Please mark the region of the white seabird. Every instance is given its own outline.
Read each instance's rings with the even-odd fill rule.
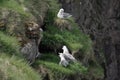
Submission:
[[[65,67],[66,67],[70,64],[68,62],[64,57],[63,53],[59,53],[60,60],[59,65],[61,65]]]
[[[67,47],[65,46],[63,46],[62,50],[63,48],[63,54],[66,60],[70,61],[75,62],[76,60],[69,52]]]
[[[61,8],[58,13],[57,16],[59,18],[68,18],[72,16],[73,15],[68,14],[70,13],[65,13],[63,8]]]
[[[41,28],[38,29],[42,32],[43,32],[43,29]]]
[[[64,45],[62,48],[63,49],[63,53],[69,53],[69,52],[68,48]]]

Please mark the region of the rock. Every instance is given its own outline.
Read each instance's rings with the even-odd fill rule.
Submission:
[[[42,37],[42,33],[43,31],[39,29],[41,29],[39,25],[36,23],[32,21],[30,22],[26,22],[25,26],[26,32],[25,30],[26,36],[30,39],[36,39],[37,40],[37,44],[38,46],[40,42]]]
[[[25,27],[26,31],[25,29],[26,36],[26,40],[23,36],[18,36],[18,39],[22,46],[21,47],[21,51],[25,57],[29,62],[30,64],[34,63],[35,59],[39,56],[40,56],[40,53],[38,47],[40,43],[42,36],[42,34],[40,30],[39,29],[39,25],[34,22],[29,22],[27,23],[26,23]]]
[[[36,45],[36,41],[34,40],[30,40],[32,41],[26,44],[25,45],[25,46],[20,49],[22,50],[20,50],[22,54],[23,54],[30,64],[34,63],[35,60],[37,55],[38,55],[39,51],[38,53],[38,46]]]
[[[0,22],[0,30],[5,30],[6,29],[6,25],[5,27],[6,23],[6,20],[5,19],[1,19]]]
[[[76,21],[79,25],[80,26],[80,30],[89,35],[91,35],[90,36],[94,43],[95,41],[94,47],[93,45],[95,55],[98,62],[102,66],[103,66],[102,64],[104,63],[106,67],[103,67],[105,71],[105,79],[108,80],[119,80],[120,78],[120,53],[119,55],[120,49],[119,50],[120,42],[120,26],[119,28],[120,22],[120,1],[118,0],[79,0],[73,1],[75,0],[70,0],[69,3],[64,0],[59,0],[62,4],[62,6],[65,10],[73,15],[74,18],[75,16]],[[101,54],[101,50],[103,53],[105,54]],[[80,2],[82,3],[81,5],[79,4]]]
[[[50,80],[50,76],[48,70],[48,69],[41,65],[39,68],[39,73],[43,75],[42,76],[43,80]]]
[[[1,28],[4,28],[4,26],[7,33],[11,35],[16,36],[20,44],[23,55],[26,57],[26,59],[30,61],[30,63],[33,63],[35,59],[40,53],[39,53],[38,46],[39,46],[41,39],[43,35],[42,35],[42,30],[39,30],[40,29],[40,27],[43,24],[43,21],[48,8],[47,7],[46,8],[44,7],[45,9],[44,11],[42,11],[40,9],[39,10],[35,6],[39,6],[40,7],[43,8],[43,6],[41,6],[39,4],[33,5],[34,1],[30,1],[28,3],[32,3],[31,5],[28,5],[28,4],[23,4],[23,0],[20,0],[20,1],[18,0],[18,5],[20,8],[22,8],[20,9],[21,11],[15,9],[12,9],[12,7],[11,8],[9,8],[5,6],[4,8],[2,7],[0,8],[0,30],[1,30]],[[31,39],[31,37],[33,37],[36,38],[36,40]],[[28,33],[30,33],[30,35],[29,34],[26,34],[28,30]],[[39,15],[39,14],[36,13],[43,13]],[[28,22],[28,23],[26,23],[26,25],[25,25],[25,22]],[[45,3],[45,5],[44,6],[48,4]],[[17,4],[17,1],[16,1],[16,4]],[[32,11],[32,9],[35,9]],[[42,16],[42,19],[41,19],[41,16]],[[21,10],[21,9],[23,9],[23,10]],[[21,11],[23,11],[23,13]],[[30,45],[32,45],[31,47]],[[24,11],[24,10],[26,10]],[[29,44],[31,44],[29,45]],[[27,11],[26,11],[27,10]],[[39,17],[38,16],[39,16]],[[39,23],[38,22],[39,22]],[[38,23],[38,24],[37,23]],[[39,24],[39,25],[38,25]],[[39,26],[40,25],[40,26]],[[32,48],[32,49],[31,49]]]
[[[12,35],[15,35],[19,32],[17,31],[22,32],[24,31],[23,28],[24,27],[20,27],[23,26],[22,22],[21,15],[17,12],[16,11],[5,8],[0,8],[1,12],[0,13],[0,18],[4,23],[5,30],[8,31],[6,32]]]

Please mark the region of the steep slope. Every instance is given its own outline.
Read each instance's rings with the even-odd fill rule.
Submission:
[[[6,55],[6,53],[0,53],[0,80],[21,80],[22,77],[22,80],[42,80],[40,76],[41,75],[37,75],[39,74],[33,70],[24,60],[17,58],[19,57],[14,56],[10,57],[11,56]]]
[[[43,53],[36,61],[33,65],[31,65],[35,70],[39,72],[40,75],[42,75],[42,79],[45,80],[82,80],[80,79],[87,80],[95,80],[100,79],[100,80],[104,77],[103,72],[103,70],[100,65],[96,63],[96,59],[95,59],[91,40],[88,35],[85,34],[80,31],[78,25],[75,23],[73,18],[67,19],[60,19],[56,16],[58,11],[60,7],[60,4],[58,4],[57,0],[5,0],[0,3],[0,8],[1,12],[0,13],[0,30],[2,31],[0,34],[0,48],[1,56],[3,52],[4,53],[6,58],[1,57],[3,65],[9,65],[10,63],[10,70],[15,68],[16,70],[16,66],[17,62],[14,63],[16,64],[11,64],[15,61],[17,61],[16,59],[11,59],[11,55],[15,55],[16,58],[17,58],[24,59],[22,55],[18,55],[21,53],[19,51],[20,47],[17,43],[15,39],[16,35],[20,34],[25,37],[28,38],[25,33],[25,23],[30,22],[34,22],[38,24],[43,30],[43,38],[40,44],[39,45],[39,51]],[[65,68],[61,66],[59,66],[59,62],[58,53],[63,51],[61,51],[61,49],[63,45],[66,45],[69,49],[71,53],[75,56],[78,61],[78,63],[72,64],[71,62],[71,65]],[[33,80],[37,80],[39,75],[33,71],[31,74],[24,73],[29,77],[29,78],[26,78],[26,76],[20,75],[18,79],[21,77],[25,77],[25,79],[25,80],[30,78],[32,74],[34,75],[34,78],[31,78]],[[12,76],[12,78],[16,79],[18,77],[15,75],[19,75],[22,73],[8,75],[9,74],[8,68],[5,75]],[[20,64],[17,68],[19,68],[19,66],[26,66],[25,69],[26,71],[27,65],[24,65],[24,60],[23,60],[23,64]],[[2,70],[0,70],[3,74],[4,76],[4,68],[2,72]],[[20,69],[23,71],[24,72],[24,69]],[[19,63],[19,59],[18,59],[18,65]],[[10,62],[6,62],[8,60]],[[5,59],[5,63],[4,60],[4,58]],[[16,76],[15,78],[13,77]]]
[[[10,37],[10,36],[5,34],[2,32],[0,32],[0,80],[21,80],[22,77],[22,80],[41,80],[40,75],[37,74],[39,73],[37,73],[29,66],[20,53],[19,48],[18,42],[15,37]]]

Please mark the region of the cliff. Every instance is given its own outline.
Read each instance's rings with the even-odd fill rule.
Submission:
[[[58,0],[62,3],[62,7],[65,8],[66,11],[70,13],[75,17],[76,21],[79,25],[80,26],[80,30],[85,33],[90,35],[91,38],[94,43],[94,51],[96,55],[97,59],[98,57],[98,62],[101,63],[101,64],[105,70],[105,80],[119,80],[120,72],[120,59],[119,61],[120,55],[119,56],[120,48],[120,35],[119,37],[120,29],[119,25],[120,23],[120,9],[119,11],[120,5],[120,1],[118,0],[75,0]]]
[[[120,35],[119,37],[120,30],[119,26],[120,20],[119,21],[120,15],[119,11],[120,5],[120,0],[58,0],[43,0],[1,0],[0,3],[0,59],[0,63],[3,65],[0,65],[0,77],[3,80],[20,80],[21,77],[25,79],[22,80],[80,80],[119,80],[120,72],[120,64],[119,60],[120,56],[119,57]],[[63,44],[67,46],[70,52],[76,58],[78,62],[76,63],[70,63],[69,67],[64,67],[59,65],[60,57],[59,59],[58,53],[62,52],[62,48]],[[62,6],[66,10],[64,11],[73,15],[73,17],[68,19],[61,19],[57,18],[57,13]],[[4,68],[4,65],[8,65],[9,66]],[[13,73],[18,72],[18,75]],[[22,52],[19,51],[23,48]],[[41,55],[36,55],[39,53]]]

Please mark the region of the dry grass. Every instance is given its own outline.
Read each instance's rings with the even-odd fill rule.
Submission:
[[[71,30],[71,26],[69,22],[70,21],[65,20],[67,19],[62,19],[59,18],[55,19],[55,20],[54,24],[59,28],[62,30],[65,29]]]

